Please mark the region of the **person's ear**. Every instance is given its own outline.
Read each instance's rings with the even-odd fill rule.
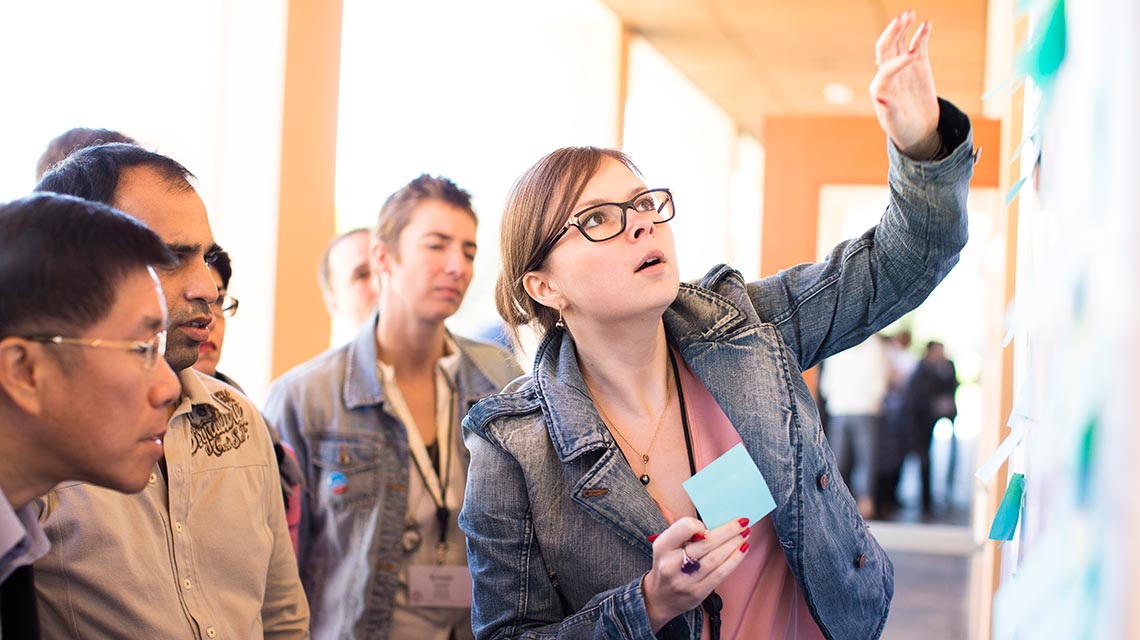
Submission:
[[[375,277],[379,278],[389,273],[392,265],[397,261],[393,251],[382,241],[373,239],[370,244],[370,267]]]
[[[523,288],[530,297],[539,304],[555,310],[564,309],[566,305],[565,301],[556,282],[551,279],[549,275],[538,271],[531,271],[524,275],[522,281]]]
[[[329,291],[322,290],[321,294],[323,303],[329,315],[335,315],[337,312],[334,295]]]
[[[26,339],[17,337],[8,337],[0,341],[0,389],[9,401],[26,413],[37,416],[42,410],[43,380],[45,354],[42,345],[38,345]]]

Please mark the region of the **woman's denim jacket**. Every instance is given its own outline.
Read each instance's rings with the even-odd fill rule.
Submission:
[[[666,334],[730,419],[769,486],[778,506],[771,515],[783,552],[813,616],[826,637],[865,640],[880,636],[893,592],[893,568],[885,552],[868,532],[825,441],[816,405],[801,373],[830,355],[857,344],[920,304],[954,265],[967,237],[966,196],[974,159],[966,116],[944,101],[940,129],[951,153],[941,160],[914,163],[889,146],[891,202],[878,226],[836,247],[822,263],[800,265],[747,285],[736,271],[719,265],[695,285],[685,284],[664,316]],[[571,334],[553,329],[539,346],[533,373],[477,404],[463,423],[472,461],[460,524],[468,538],[468,554],[474,582],[473,624],[477,638],[652,638],[640,581],[653,562],[649,537],[668,525],[601,422],[581,377]],[[697,608],[671,621],[659,637],[699,638],[702,612]]]
[[[263,414],[280,432],[283,440],[294,448],[305,477],[299,538],[298,564],[311,611],[312,637],[388,639],[398,571],[404,554],[402,544],[407,507],[410,458],[405,427],[385,405],[383,386],[376,373],[375,316],[352,342],[329,351],[283,375],[272,387]],[[513,358],[498,346],[452,336],[463,358],[455,380],[461,411],[465,412],[480,399],[499,390],[521,372]],[[339,478],[333,485],[344,491],[336,494],[330,487],[329,477]]]

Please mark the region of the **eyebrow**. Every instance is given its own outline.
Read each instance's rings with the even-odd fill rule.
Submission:
[[[598,205],[613,203],[613,201],[601,198],[596,198],[587,201],[576,203],[574,208],[575,212]],[[638,186],[627,192],[627,196],[631,198],[637,195],[645,192],[649,190],[646,186]]]
[[[202,245],[198,243],[181,243],[175,242],[173,243],[166,243],[167,248],[173,253],[178,254],[194,254],[202,250]]]
[[[147,315],[142,318],[139,324],[140,328],[148,333],[148,335],[155,333],[164,327],[165,324],[161,318],[157,318],[153,316]]]
[[[451,242],[456,241],[454,237],[440,232],[430,231],[425,233],[424,238],[431,237],[447,242]],[[469,248],[477,249],[477,244],[472,241],[463,241],[461,246]]]

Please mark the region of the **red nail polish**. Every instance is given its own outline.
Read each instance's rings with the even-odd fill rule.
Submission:
[[[701,541],[706,539],[706,535],[702,532],[697,532],[690,538],[690,542],[696,542]]]
[[[749,547],[749,543],[745,542],[739,549],[741,553],[746,553]]]
[[[749,536],[750,532],[750,528],[746,528],[745,530],[740,533],[742,534],[740,534],[742,538],[746,538]]]
[[[738,522],[741,527],[747,527],[749,523],[749,519],[745,517],[743,517],[738,519]]]
[[[647,537],[647,541],[652,544],[659,536],[661,534],[653,534]]]

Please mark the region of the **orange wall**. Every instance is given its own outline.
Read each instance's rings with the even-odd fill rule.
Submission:
[[[764,206],[760,273],[767,276],[795,264],[816,260],[816,249],[820,187],[825,184],[886,184],[887,166],[886,137],[874,117],[769,117],[765,126],[765,153]],[[972,117],[974,144],[986,149],[975,169],[972,185],[979,187],[998,187],[1000,125],[998,121]]]
[[[820,187],[826,184],[886,184],[888,165],[886,136],[874,117],[768,117],[765,126],[765,152],[764,205],[760,272],[763,277],[797,264],[816,260]],[[1000,148],[1000,121],[971,117],[975,147],[986,148],[975,170],[971,185],[978,187],[998,187]],[[815,369],[806,374],[809,387],[815,388]]]
[[[274,379],[290,368],[327,349],[330,330],[330,320],[323,306],[316,280],[316,267],[327,240],[333,236],[335,228],[334,194],[342,7],[341,0],[289,0],[288,14],[278,229],[272,375]]]

